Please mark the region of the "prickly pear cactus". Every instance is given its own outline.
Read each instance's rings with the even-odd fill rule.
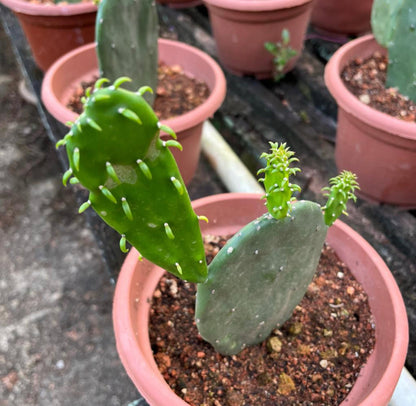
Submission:
[[[397,25],[397,15],[403,6],[404,0],[374,0],[371,15],[371,23],[372,31],[378,43],[387,48],[392,39],[392,37]]]
[[[409,58],[409,55],[416,56],[416,3],[411,0],[404,0],[402,9],[398,12],[397,26],[393,34],[392,41],[388,46],[389,58],[386,87],[397,87],[401,93],[416,102],[416,60],[413,56]]]
[[[328,228],[319,204],[308,201],[292,202],[292,192],[300,190],[299,186],[290,183],[289,177],[300,169],[289,167],[296,159],[286,146],[271,143],[271,153],[262,155],[267,159],[267,167],[260,171],[265,174],[264,182],[266,190],[267,207],[269,212],[250,223],[232,237],[220,251],[209,266],[209,273],[206,281],[198,285],[196,304],[196,324],[202,337],[214,346],[218,352],[228,355],[236,354],[247,346],[263,341],[275,327],[285,322],[303,297],[315,273]],[[343,174],[334,179],[329,193],[332,204],[327,204],[329,217],[334,220],[332,207],[344,207],[338,200],[340,196],[345,203],[349,193],[348,184],[343,190],[339,183],[345,184]],[[332,191],[337,186],[337,192]]]
[[[157,83],[158,55],[158,35],[159,31],[156,5],[154,0],[101,0],[99,5],[96,19],[95,34],[100,75],[113,81],[122,76],[129,76],[132,80],[131,84],[126,87],[132,91],[146,84],[155,90]],[[147,100],[150,95],[146,95]]]
[[[388,64],[386,87],[397,87],[401,93],[416,102],[416,62],[415,58],[409,58],[409,55],[416,55],[416,5],[414,0],[397,0],[393,1],[385,0],[375,0],[372,9],[372,28],[376,39],[380,44],[388,49],[389,65]]]
[[[205,283],[198,285],[196,312],[196,323],[202,337],[213,345],[219,353],[230,355],[240,352],[245,346],[262,342],[278,324],[282,324],[290,315],[303,296],[315,272],[319,259],[327,228],[323,220],[320,206],[314,202],[301,201],[294,204],[290,216],[278,221],[268,213],[248,225],[235,235],[217,255],[209,267],[209,276]]]
[[[159,134],[161,129],[175,136],[171,130],[160,124],[157,117],[142,96],[148,88],[141,88],[135,93],[119,87],[129,79],[120,77],[112,86],[102,87],[107,79],[100,79],[84,104],[84,111],[72,126],[70,132],[57,145],[65,145],[71,167],[64,175],[63,182],[80,183],[90,191],[89,200],[81,206],[80,213],[91,206],[103,220],[121,234],[120,246],[125,252],[127,240],[137,248],[142,256],[182,279],[195,282],[201,282],[205,280],[207,273],[204,250],[197,216],[194,212],[186,189],[174,159],[168,147],[181,147],[176,140],[161,141]]]

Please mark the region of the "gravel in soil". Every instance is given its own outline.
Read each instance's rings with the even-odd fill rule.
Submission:
[[[183,114],[192,110],[202,104],[209,96],[210,92],[207,84],[194,78],[188,76],[179,65],[168,65],[160,63],[158,69],[158,82],[153,109],[160,120],[165,120]],[[94,86],[96,78],[93,81],[81,83],[78,89],[75,90],[73,95],[70,100],[67,107],[76,113],[81,114],[83,110],[83,105],[81,101],[85,94],[86,89]]]
[[[357,58],[344,68],[341,77],[347,88],[362,102],[377,110],[402,120],[410,122],[416,122],[416,103],[412,102],[409,98],[400,94],[397,88],[390,87],[386,88],[386,82],[388,63],[387,57],[378,52],[366,59]]]
[[[276,328],[265,342],[245,349],[236,356],[221,356],[198,335],[194,320],[195,286],[168,275],[163,277],[154,293],[149,332],[155,359],[162,374],[172,389],[192,406],[231,406],[260,405],[264,406],[287,405],[338,405],[346,397],[354,383],[361,367],[373,350],[375,341],[374,321],[369,308],[367,297],[361,286],[331,248],[324,246],[317,272],[303,300],[295,309],[291,318],[281,328]],[[205,242],[208,263],[227,239],[211,237]]]

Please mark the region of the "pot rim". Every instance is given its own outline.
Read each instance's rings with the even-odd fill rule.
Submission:
[[[0,0],[1,3],[16,13],[31,15],[48,16],[70,16],[72,15],[89,13],[97,11],[97,6],[92,2],[86,2],[63,4],[37,4],[22,0]]]
[[[383,49],[376,41],[372,33],[353,40],[343,45],[335,52],[326,65],[324,75],[325,83],[329,91],[339,106],[349,114],[373,127],[383,131],[387,131],[399,137],[407,140],[416,141],[416,124],[403,121],[387,114],[374,109],[359,101],[347,88],[344,84],[340,75],[346,63],[355,57],[360,56],[360,51],[356,49],[368,44],[376,49]]]
[[[226,80],[222,70],[212,57],[197,48],[182,42],[168,39],[159,38],[158,41],[159,50],[164,47],[174,47],[196,55],[212,73],[215,78],[213,87],[210,90],[210,95],[201,105],[190,111],[179,116],[164,120],[160,120],[163,124],[173,128],[176,133],[192,127],[198,122],[202,122],[213,115],[222,103],[226,94]],[[42,100],[50,114],[63,124],[77,119],[78,115],[63,105],[56,95],[53,90],[53,78],[65,64],[75,56],[90,52],[97,45],[94,43],[90,43],[75,49],[64,55],[52,64],[46,73],[43,79],[41,93]],[[97,76],[98,74],[98,63],[97,65]],[[197,71],[195,77],[197,77]]]
[[[312,1],[314,0],[258,0],[254,1],[250,0],[203,0],[204,3],[221,8],[226,9],[245,11],[268,11],[296,7]]]
[[[150,404],[161,405],[183,406],[189,405],[172,391],[157,369],[156,363],[152,357],[149,365],[142,360],[146,358],[136,339],[136,334],[131,324],[133,315],[126,311],[126,303],[135,299],[131,296],[131,285],[139,255],[133,248],[125,260],[118,279],[115,291],[113,307],[113,320],[118,353],[128,374],[145,398]],[[371,258],[380,275],[381,284],[388,293],[386,300],[391,301],[394,320],[388,328],[393,331],[393,350],[389,356],[387,368],[376,377],[377,381],[370,393],[360,404],[360,406],[384,405],[389,401],[393,392],[392,383],[397,384],[406,357],[408,342],[408,325],[405,306],[400,291],[394,278],[387,266],[372,246],[362,237],[350,227],[338,219],[331,227],[328,233],[333,235],[340,234],[347,240],[353,240],[355,246],[359,246],[359,250],[368,254]],[[193,208],[197,211],[202,207],[224,200],[235,201],[242,199],[259,200],[261,195],[253,193],[225,193],[206,197],[193,201]],[[368,391],[371,384],[367,381],[360,384],[361,388],[355,385],[346,399],[340,404],[346,406],[351,395],[356,387],[357,392],[361,389]],[[369,373],[374,372],[374,356],[375,350],[362,370],[367,368]],[[149,348],[151,354],[149,337],[146,333],[145,340],[141,345]],[[157,384],[157,390],[151,390],[152,384]],[[156,284],[161,274],[157,274],[154,279]],[[140,375],[144,375],[144,379],[137,379]],[[151,264],[144,260],[143,263]]]

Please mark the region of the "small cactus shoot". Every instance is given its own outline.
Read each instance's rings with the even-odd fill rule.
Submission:
[[[289,177],[300,170],[290,165],[297,160],[285,144],[279,145],[271,142],[271,154],[263,154],[268,166],[258,172],[265,174],[266,204],[269,212],[250,223],[234,235],[220,251],[209,266],[208,279],[203,283],[198,285],[196,305],[196,324],[202,337],[213,345],[218,352],[228,355],[236,354],[247,346],[261,342],[269,335],[272,330],[286,321],[303,297],[315,273],[328,228],[320,205],[310,201],[293,201],[292,193],[300,190],[299,186],[291,183]],[[344,211],[347,199],[353,197],[353,191],[357,186],[352,174],[345,172],[331,181],[330,198],[325,210],[332,222]]]
[[[122,84],[127,82],[128,78],[120,78],[111,85],[103,88],[106,78],[96,82],[94,90],[89,92],[84,104],[84,111],[72,126],[68,134],[57,145],[65,145],[71,168],[64,174],[63,183],[74,180],[89,190],[89,198],[80,208],[80,212],[92,207],[104,221],[121,234],[120,247],[123,251],[127,250],[126,243],[130,242],[144,257],[180,278],[194,282],[203,282],[207,274],[204,249],[199,224],[199,219],[192,208],[189,196],[169,147],[182,148],[175,139],[164,141],[159,137],[161,129],[175,137],[173,131],[160,124],[158,118],[142,96],[150,88],[144,87],[135,92],[120,88]]]

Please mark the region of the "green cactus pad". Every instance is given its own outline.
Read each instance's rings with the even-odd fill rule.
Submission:
[[[209,267],[209,275],[204,284],[198,284],[195,316],[198,329],[202,337],[213,345],[218,352],[228,355],[236,354],[246,346],[258,343],[264,340],[276,326],[280,325],[290,317],[295,306],[299,303],[314,275],[328,228],[325,224],[321,208],[318,204],[307,201],[300,201],[292,204],[290,216],[277,220],[268,213],[247,225],[231,239],[217,255]]]
[[[144,257],[180,278],[194,282],[201,282],[206,279],[207,271],[203,244],[197,215],[193,211],[189,197],[173,156],[169,150],[167,142],[159,138],[161,126],[154,112],[141,95],[144,91],[133,92],[119,88],[124,79],[117,80],[114,85],[104,88],[100,88],[106,79],[100,79],[84,106],[84,111],[73,125],[69,133],[60,144],[66,144],[70,167],[64,176],[65,184],[71,175],[90,191],[89,199],[79,210],[84,211],[91,206],[104,221],[121,234],[120,248],[126,251],[126,241],[130,242]]]
[[[154,0],[102,0],[99,5],[96,18],[95,35],[97,46],[97,55],[99,64],[100,76],[108,78],[112,81],[123,75],[129,76],[133,81],[126,87],[130,90],[137,89],[141,86],[148,85],[155,90],[157,83],[158,55],[158,37],[159,31],[156,4]],[[146,100],[153,100],[152,95],[148,93]]]
[[[378,43],[387,48],[391,42],[395,30],[397,26],[397,16],[399,12],[403,7],[404,0],[374,0],[372,8],[371,19],[371,23],[372,31]]]
[[[409,97],[412,101],[416,102],[416,58],[413,56],[416,55],[416,4],[414,0],[403,0],[403,7],[398,11],[396,27],[392,35],[391,41],[388,45],[389,66],[388,64],[386,87],[396,87],[402,95]]]

